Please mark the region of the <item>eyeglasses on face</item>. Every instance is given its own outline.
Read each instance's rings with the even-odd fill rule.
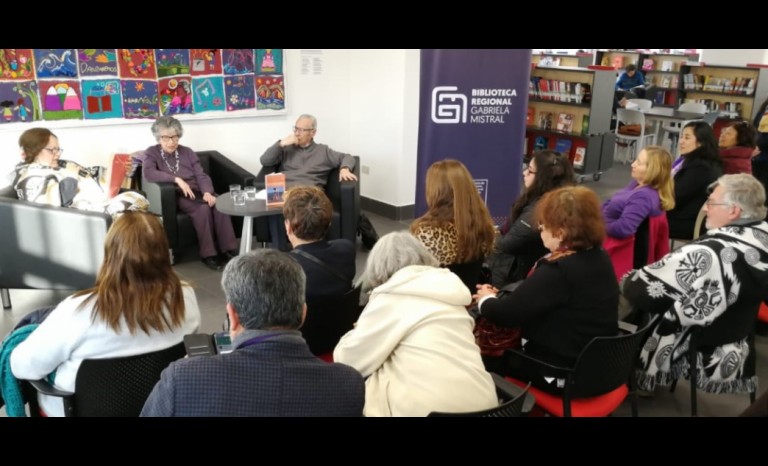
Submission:
[[[531,165],[524,165],[523,170],[523,172],[527,172],[532,175],[534,175],[537,173],[529,166]]]
[[[294,126],[293,129],[294,132],[298,132],[300,133],[305,132],[309,132],[314,131],[314,128],[302,128]]]
[[[56,155],[59,155],[63,153],[64,149],[56,147],[49,148],[47,147],[44,149]]]
[[[179,141],[180,137],[181,136],[176,135],[172,136],[168,136],[162,135],[164,136],[160,136],[161,141],[166,142],[174,141],[175,142]]]
[[[729,206],[733,205],[732,203],[716,202],[712,199],[707,199],[706,204],[708,207],[711,206]]]

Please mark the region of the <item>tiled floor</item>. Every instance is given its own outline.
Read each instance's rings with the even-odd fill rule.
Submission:
[[[177,258],[176,270],[182,278],[193,283],[197,291],[198,302],[202,313],[201,332],[212,332],[220,330],[225,314],[223,293],[220,286],[221,273],[209,270],[199,261],[195,252],[191,251]],[[67,296],[68,292],[61,292],[30,290],[10,290],[14,308],[0,313],[0,334],[6,334],[23,315],[37,308],[55,303]],[[690,415],[689,388],[688,383],[682,380],[675,393],[660,392],[652,399],[639,399],[640,416],[686,416]],[[699,393],[699,415],[704,416],[735,416],[749,405],[748,395],[714,395]],[[616,165],[605,173],[599,182],[587,182],[585,185],[595,190],[602,199],[607,199],[614,192],[625,185],[629,179],[629,165]],[[408,228],[410,221],[393,221],[374,214],[367,213],[379,235]],[[762,381],[768,380],[768,338],[759,335],[756,342],[758,357],[758,375]],[[359,275],[363,268],[368,254],[358,241],[357,271]],[[625,402],[614,415],[619,416],[630,416],[629,402]]]

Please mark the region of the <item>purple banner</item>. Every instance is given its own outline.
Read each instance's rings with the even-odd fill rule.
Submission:
[[[532,49],[492,49],[470,50],[422,49],[421,54],[421,78],[416,202],[416,215],[420,216],[426,211],[425,188],[424,183],[427,170],[432,163],[448,158],[460,160],[470,171],[496,223],[500,224],[508,214],[512,203],[520,194],[525,122],[531,66]]]

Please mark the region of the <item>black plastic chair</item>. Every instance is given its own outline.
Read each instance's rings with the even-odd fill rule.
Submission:
[[[83,361],[77,372],[74,393],[57,389],[45,380],[28,381],[37,393],[63,398],[65,417],[138,417],[151,391],[160,378],[160,373],[174,361],[183,358],[186,354],[183,342],[166,349],[144,354],[118,358],[96,359],[88,359]],[[30,391],[33,396],[28,396],[31,416],[39,415],[39,407],[35,393]]]
[[[474,294],[476,290],[476,285],[480,283],[484,258],[481,258],[476,261],[458,264],[458,263],[446,265],[448,269],[459,277],[472,294]]]
[[[638,354],[647,332],[658,317],[639,331],[635,331],[634,326],[619,321],[620,330],[631,333],[608,337],[595,337],[584,347],[572,368],[559,367],[533,357],[519,350],[507,350],[505,357],[512,359],[524,360],[546,370],[547,376],[566,379],[562,396],[551,394],[534,387],[529,388],[536,399],[536,404],[552,415],[565,417],[578,416],[594,417],[610,415],[629,394],[632,406],[632,416],[637,417],[637,397],[633,372]],[[524,382],[508,377],[507,379],[519,386],[524,386]]]
[[[686,356],[689,366],[690,397],[691,411],[691,416],[694,417],[698,416],[697,403],[698,352],[698,348],[702,339],[704,328],[700,327],[695,327],[691,329]],[[756,352],[754,331],[750,331],[746,337],[748,346],[749,353],[745,362],[745,366],[751,373],[756,374]],[[750,403],[754,403],[756,399],[756,392],[757,388],[755,385],[755,390],[749,393]],[[674,392],[678,381],[675,379],[670,387],[670,392]]]
[[[500,376],[491,372],[496,388],[497,394],[500,399],[500,405],[489,409],[471,412],[459,412],[455,413],[443,412],[430,412],[427,417],[518,417],[530,411],[531,408],[535,401],[533,396],[529,393],[530,383],[522,389],[510,383]]]
[[[312,353],[316,355],[332,352],[342,336],[353,328],[353,324],[358,320],[361,310],[359,303],[361,288],[357,287],[347,292],[343,296],[329,299],[315,300],[307,303],[307,316],[300,330]]]

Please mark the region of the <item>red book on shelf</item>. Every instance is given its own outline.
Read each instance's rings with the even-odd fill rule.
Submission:
[[[573,148],[570,157],[571,162],[574,168],[582,168],[584,167],[586,152],[586,141],[582,139],[574,139]]]
[[[526,120],[526,126],[534,126],[535,124],[535,111],[534,107],[529,106],[527,109]]]

